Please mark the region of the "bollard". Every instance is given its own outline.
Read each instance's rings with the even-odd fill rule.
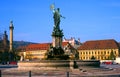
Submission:
[[[69,77],[69,72],[67,72],[67,77]]]
[[[2,74],[0,69],[0,77],[2,77]]]
[[[31,77],[31,71],[29,71],[29,77]]]

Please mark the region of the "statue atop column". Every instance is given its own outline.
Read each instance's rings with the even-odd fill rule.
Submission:
[[[57,8],[54,13],[53,19],[54,17],[54,23],[55,27],[59,27],[60,21],[60,15],[59,10],[61,9]]]
[[[53,12],[54,24],[54,26],[57,28],[59,28],[60,23],[60,19],[61,17],[64,18],[60,13],[60,8],[55,9],[53,4],[51,5],[51,9]]]
[[[62,43],[62,39],[63,35],[62,29],[61,31],[59,24],[60,26],[60,19],[62,16],[60,13],[60,9],[59,8],[55,9],[53,4],[52,3],[51,7],[50,7],[53,12],[54,25],[52,33],[53,41],[53,47],[61,47]]]
[[[57,60],[55,59],[60,60],[65,60],[69,58],[69,56],[67,55],[65,55],[65,53],[62,47],[62,39],[64,35],[63,34],[63,30],[61,30],[59,24],[60,26],[60,18],[62,17],[60,13],[60,9],[59,8],[55,9],[53,4],[52,6],[51,4],[51,9],[53,12],[54,25],[52,33],[52,46],[51,44],[50,48],[46,54],[47,55],[47,59],[53,60]]]

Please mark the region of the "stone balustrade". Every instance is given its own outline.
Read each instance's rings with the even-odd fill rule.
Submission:
[[[62,69],[69,69],[70,67],[70,61],[68,60],[41,60],[39,61],[24,61],[18,62],[18,68],[30,68],[28,69],[32,68],[30,69],[34,68],[39,69],[37,68],[48,69],[46,70],[51,69],[59,69],[57,70]]]
[[[66,70],[74,69],[74,65],[75,67],[77,64],[77,68],[84,67],[100,67],[100,61],[98,60],[83,60],[85,61],[79,60],[74,60],[76,61],[72,60],[41,60],[39,61],[22,61],[18,62],[18,68],[28,69],[32,69],[30,70],[35,69],[39,69],[46,70],[50,69],[61,70],[61,69]]]

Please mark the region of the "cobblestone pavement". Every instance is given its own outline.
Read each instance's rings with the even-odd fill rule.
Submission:
[[[59,71],[51,70],[53,71],[49,70],[45,70],[47,71],[41,70],[31,70],[31,77],[82,77],[84,76],[91,77],[95,76],[93,77],[99,77],[97,76],[102,77],[120,77],[120,65],[101,65],[101,68],[83,68],[77,69],[66,71],[65,70]],[[3,68],[1,69],[2,77],[29,77],[30,73],[27,69],[27,71],[25,70],[20,70],[16,68],[12,68],[6,69],[8,68]]]

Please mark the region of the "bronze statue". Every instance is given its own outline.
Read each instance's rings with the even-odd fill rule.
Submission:
[[[66,18],[64,17],[60,14],[60,8],[55,9],[53,4],[52,6],[51,4],[51,10],[53,10],[54,17],[53,15],[54,20],[54,24],[56,28],[59,27],[60,21],[61,16],[62,18]]]
[[[58,27],[60,23],[60,19],[59,8],[57,8],[54,13],[54,17],[53,15],[54,20],[54,24],[57,28]]]

